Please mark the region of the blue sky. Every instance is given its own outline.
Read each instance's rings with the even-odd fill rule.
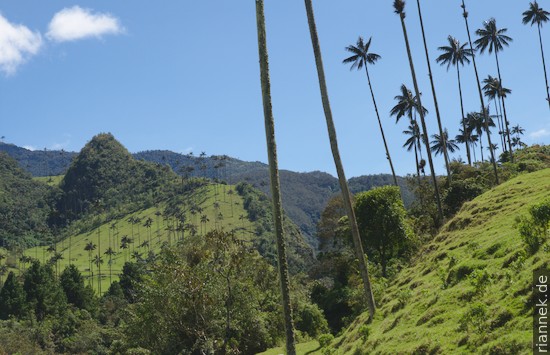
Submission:
[[[61,149],[77,151],[96,133],[111,132],[132,152],[151,149],[227,155],[250,161],[267,161],[260,88],[254,1],[183,1],[167,0],[157,3],[146,1],[49,1],[9,0],[0,4],[0,133],[8,142],[37,149]],[[402,148],[407,121],[403,120],[397,125],[389,113],[402,82],[413,88],[399,18],[393,12],[392,1],[345,0],[341,1],[317,0],[314,4],[330,95],[344,166],[348,176],[390,172],[385,158],[364,72],[352,72],[340,62],[348,55],[343,48],[356,42],[358,36],[373,37],[371,49],[383,58],[369,70],[397,173],[414,173],[414,156]],[[273,99],[280,168],[298,171],[322,170],[334,174],[303,1],[267,0],[265,4]],[[522,12],[528,8],[529,1],[483,0],[467,0],[472,32],[481,26],[484,20],[495,17],[499,27],[506,27],[514,42],[500,54],[503,85],[513,90],[507,101],[507,112],[512,125],[520,124],[525,130],[525,143],[550,143],[550,112],[545,100],[544,80],[536,28],[521,24]],[[457,134],[460,115],[456,71],[435,64],[439,46],[446,45],[447,35],[453,35],[463,42],[467,40],[459,0],[422,0],[424,20],[443,122],[453,137]],[[417,15],[416,1],[407,0],[406,19],[423,102],[430,112],[427,117],[429,134],[436,133],[435,115]],[[468,65],[462,71],[465,108],[467,112],[480,109],[473,67]],[[477,57],[481,77],[496,76],[495,57],[485,54]],[[550,53],[550,27],[549,23],[543,30],[543,40]],[[444,174],[443,160],[440,156],[436,160],[436,173]],[[550,10],[550,1],[542,0],[538,4]]]

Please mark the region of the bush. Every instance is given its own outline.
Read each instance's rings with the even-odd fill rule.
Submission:
[[[459,180],[454,180],[452,181],[445,197],[444,201],[446,208],[447,215],[451,215],[455,213],[459,210],[463,203],[469,201],[473,199],[484,192],[484,187],[475,181],[474,179],[470,178],[471,179]]]
[[[320,334],[325,333],[329,331],[328,324],[320,308],[316,304],[312,304],[302,303],[299,307],[295,314],[295,321],[296,329],[309,335],[310,337],[315,338]]]
[[[325,348],[329,346],[332,341],[334,340],[334,336],[331,334],[327,333],[325,334],[321,334],[323,335],[319,336],[318,341],[320,345],[321,348]]]

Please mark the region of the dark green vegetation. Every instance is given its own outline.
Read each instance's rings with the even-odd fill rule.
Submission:
[[[225,156],[208,156],[201,154],[197,156],[190,154],[185,155],[167,151],[155,150],[133,154],[135,159],[170,166],[178,175],[224,181],[231,185],[243,181],[270,196],[267,165],[259,162],[246,162]],[[299,173],[281,169],[280,176],[284,210],[296,225],[298,225],[310,245],[316,246],[315,229],[322,210],[330,198],[339,191],[338,181],[332,175],[322,172]],[[48,181],[50,176],[65,174],[72,160],[76,157],[77,153],[54,151],[33,151],[0,142],[0,151],[6,152],[19,163],[20,167],[30,172],[34,176],[41,176]],[[392,176],[387,174],[379,174],[350,178],[349,183],[352,193],[370,190],[374,187],[388,185],[393,183]],[[405,178],[397,176],[398,183],[401,188],[405,205],[410,206],[414,197],[409,190]],[[51,167],[46,170],[44,166]]]

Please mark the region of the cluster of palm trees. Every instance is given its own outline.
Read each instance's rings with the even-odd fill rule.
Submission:
[[[459,150],[459,144],[464,144],[469,164],[472,164],[471,152],[479,141],[481,148],[481,160],[484,160],[481,138],[485,135],[490,161],[493,167],[495,183],[499,184],[499,179],[495,151],[499,144],[492,144],[490,128],[496,126],[494,122],[496,117],[502,150],[513,162],[513,147],[523,146],[520,137],[524,130],[518,125],[511,131],[504,100],[511,91],[503,87],[498,54],[512,41],[505,28],[498,29],[495,18],[488,20],[476,32],[477,40],[472,43],[465,2],[461,2],[469,43],[462,44],[453,36],[448,36],[448,45],[438,48],[442,53],[436,60],[439,64],[456,67],[460,98],[461,113],[459,135],[451,139],[441,119],[431,67],[420,4],[417,0],[418,11],[430,81],[439,130],[439,134],[433,134],[430,142],[425,120],[428,111],[423,107],[405,21],[405,0],[394,0],[393,7],[401,22],[412,78],[414,93],[403,84],[399,95],[395,97],[397,103],[389,112],[397,121],[405,115],[409,120],[408,128],[404,132],[407,136],[404,147],[415,152],[418,179],[426,166],[421,150],[425,150],[440,218],[443,219],[440,195],[431,153],[444,156],[448,182],[452,180],[449,154]],[[286,262],[284,236],[279,224],[282,217],[276,146],[272,108],[263,0],[256,0],[256,12],[260,66],[260,76],[265,123],[267,148],[269,160],[274,217],[277,243],[286,334],[286,350],[288,354],[295,354],[294,337],[288,290],[288,272]],[[328,94],[319,42],[311,0],[304,0],[312,43],[323,105],[331,147],[354,242],[356,255],[358,259],[370,316],[374,316],[375,308],[368,273],[352,206],[351,199],[339,153],[337,139]],[[345,48],[352,55],[344,59],[344,64],[351,64],[351,69],[365,70],[371,96],[387,159],[396,185],[397,180],[368,68],[382,57],[370,51],[372,40],[359,37],[355,45],[350,45]],[[473,62],[480,102],[479,111],[465,112],[463,103],[460,67]],[[523,23],[537,24],[545,74],[548,101],[550,106],[550,98],[545,67],[541,31],[542,24],[548,20],[549,13],[540,8],[535,0],[524,14]],[[488,77],[484,82],[485,86],[482,90],[475,58],[477,50],[482,54],[486,51],[495,54],[498,78]],[[485,103],[485,97],[494,102],[497,115],[491,115]]]

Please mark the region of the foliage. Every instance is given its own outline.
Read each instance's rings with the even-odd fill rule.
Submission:
[[[15,317],[18,318],[23,316],[26,311],[26,295],[20,283],[13,272],[10,272],[0,292],[0,319],[6,320],[11,317]]]
[[[30,310],[39,321],[43,320],[48,316],[59,316],[63,315],[67,308],[67,300],[62,288],[55,278],[52,268],[48,265],[41,265],[39,261],[34,261],[25,274],[23,287],[26,295],[26,301]]]
[[[163,354],[179,353],[183,351],[203,351],[238,350],[245,353],[252,353],[264,350],[283,336],[282,322],[280,318],[277,291],[277,276],[276,271],[234,235],[222,232],[212,232],[203,237],[191,237],[178,249],[166,249],[152,268],[151,274],[141,285],[137,303],[131,306],[126,337],[131,344]]]
[[[527,252],[531,255],[537,252],[544,243],[548,237],[548,233],[550,226],[550,199],[549,199],[538,204],[534,205],[529,208],[529,218],[521,217],[517,219],[517,227]]]
[[[14,249],[19,248],[24,248],[37,243],[37,241],[52,234],[48,225],[48,218],[52,208],[52,199],[55,189],[38,182],[32,180],[31,176],[18,167],[16,162],[5,154],[0,152],[0,245]]]
[[[59,281],[69,303],[80,309],[85,309],[90,312],[93,312],[96,308],[93,290],[90,286],[85,286],[83,277],[77,267],[73,265],[69,265],[62,273]]]
[[[377,261],[381,264],[383,277],[387,277],[387,266],[390,259],[397,257],[402,257],[414,247],[414,238],[406,219],[406,212],[402,203],[398,187],[390,186],[386,186],[356,195],[355,210],[365,249],[370,256],[374,256]]]
[[[333,341],[334,337],[332,334],[328,333],[329,334],[323,334],[319,336],[318,341],[321,348],[324,348],[328,346]]]

